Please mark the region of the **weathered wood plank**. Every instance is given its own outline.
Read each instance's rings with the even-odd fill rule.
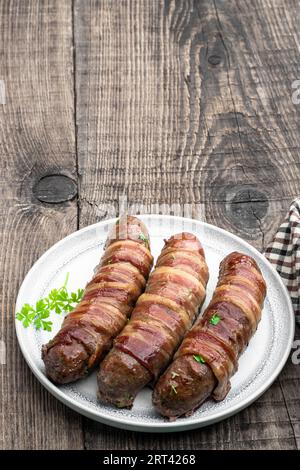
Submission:
[[[201,218],[238,234],[260,249],[270,241],[292,199],[299,194],[300,183],[298,110],[291,100],[291,83],[297,76],[300,56],[298,23],[300,15],[300,4],[291,0],[219,1],[201,0],[160,0],[120,1],[116,9],[113,0],[89,1],[75,0],[76,81],[79,171],[81,179],[80,192],[80,222],[82,226],[118,213],[118,199],[125,194],[132,212],[171,212]],[[212,427],[183,434],[159,437],[119,431],[85,420],[86,448],[216,448],[296,448],[297,435],[290,418],[291,409],[286,406],[289,391],[281,378],[259,401],[235,417]]]
[[[295,35],[296,31],[287,19],[280,22],[286,31],[277,28],[279,15],[287,15],[286,10],[295,12],[295,5],[288,5],[284,2],[269,2],[268,7],[264,8],[265,2],[197,2],[197,11],[203,23],[201,34],[205,47],[197,64],[203,83],[199,97],[205,118],[199,129],[202,136],[207,132],[210,137],[203,141],[211,150],[211,156],[208,160],[208,166],[215,165],[216,172],[203,179],[201,198],[207,198],[206,211],[209,220],[230,230],[234,229],[244,238],[248,239],[257,247],[268,242],[277,227],[290,199],[299,193],[299,148],[290,151],[291,143],[298,129],[297,111],[291,100],[291,92],[287,89],[288,77],[293,81],[295,70],[294,64],[285,63],[287,55],[299,55]],[[211,65],[208,60],[212,55],[220,58],[219,65]],[[198,89],[191,84],[190,92],[194,100],[198,98]],[[274,86],[274,80],[280,80],[275,70],[283,69],[281,83]],[[276,62],[265,60],[278,50]],[[290,34],[289,45],[281,37]],[[275,4],[287,8],[275,8]],[[197,139],[200,146],[203,139]]]
[[[297,448],[300,449],[300,391],[300,364],[298,363],[299,357],[299,345],[295,344],[288,361],[285,367],[279,377],[279,381],[284,397],[285,403],[296,440]],[[299,325],[296,325],[295,339],[299,341],[300,337],[300,330]]]
[[[44,175],[63,174],[76,181],[75,135],[73,83],[72,40],[72,14],[71,1],[44,1],[34,2],[17,0],[0,2],[0,78],[4,80],[6,92],[6,105],[0,105],[0,186],[1,196],[0,211],[1,263],[0,270],[1,282],[0,303],[1,309],[0,336],[6,345],[6,365],[0,365],[0,448],[12,449],[82,448],[81,417],[64,407],[39,384],[25,364],[18,346],[14,330],[14,306],[18,289],[27,271],[40,255],[55,242],[77,228],[77,201],[62,202],[70,199],[65,195],[60,198],[59,204],[42,204],[33,193],[33,189]]]

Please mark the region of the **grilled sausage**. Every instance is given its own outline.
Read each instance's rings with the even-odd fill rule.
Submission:
[[[164,416],[174,419],[182,415],[189,415],[204,402],[210,395],[217,401],[223,400],[230,389],[230,379],[237,369],[238,365],[238,358],[247,346],[259,323],[266,291],[265,281],[255,261],[250,256],[235,252],[227,256],[220,265],[219,280],[211,302],[200,319],[188,333],[184,339],[171,364],[156,384],[153,395],[153,403],[159,412]]]
[[[105,246],[105,250],[93,279],[87,285],[82,300],[74,310],[66,316],[61,329],[53,339],[42,348],[42,357],[45,364],[47,376],[55,383],[68,383],[83,377],[93,369],[112,345],[113,338],[121,331],[132,311],[136,301],[145,288],[147,278],[153,263],[153,258],[150,252],[149,239],[147,229],[139,219],[130,216],[119,219],[109,236]]]
[[[145,292],[138,300],[130,321],[114,342],[114,347],[101,364],[98,376],[98,396],[102,400],[120,407],[131,407],[137,392],[151,381],[155,381],[161,372],[168,364],[173,354],[186,332],[192,324],[198,309],[203,303],[206,293],[205,289],[208,279],[208,269],[205,261],[204,252],[200,243],[194,235],[187,233],[182,233],[172,237],[167,241],[158,259],[155,270],[150,276]]]

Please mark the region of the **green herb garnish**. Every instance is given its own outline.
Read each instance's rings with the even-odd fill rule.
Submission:
[[[194,360],[195,360],[200,363],[204,364],[206,362],[202,356],[200,355],[193,355]]]
[[[173,385],[171,385],[171,393],[174,392],[172,393],[177,394],[178,392],[177,391],[177,387]]]
[[[51,312],[59,314],[63,312],[71,312],[76,306],[82,298],[84,290],[79,288],[76,292],[68,292],[66,287],[69,279],[69,274],[68,272],[63,286],[58,289],[53,289],[48,296],[37,301],[35,307],[28,304],[29,303],[24,304],[20,311],[16,313],[16,317],[23,325],[26,328],[32,325],[38,330],[41,329],[51,332],[52,328],[52,322],[48,320]]]
[[[220,321],[221,320],[220,316],[216,313],[215,314],[214,313],[210,319],[210,323],[213,325],[217,325]]]
[[[174,372],[171,373],[171,378],[173,379],[180,376],[178,373]]]
[[[138,238],[143,241],[146,245],[149,245],[149,240],[142,231],[141,233],[140,233]]]

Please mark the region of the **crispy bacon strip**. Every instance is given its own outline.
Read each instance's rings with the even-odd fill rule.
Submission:
[[[102,400],[121,406],[131,406],[134,398],[138,391],[151,380],[156,379],[169,362],[173,354],[185,333],[192,324],[199,308],[203,302],[206,294],[206,286],[208,279],[208,270],[205,260],[203,248],[198,240],[194,235],[187,233],[181,233],[170,238],[166,243],[157,261],[156,268],[150,276],[145,292],[138,300],[130,321],[114,342],[114,347],[101,366],[98,377],[99,395]],[[132,358],[130,367],[128,356]]]
[[[53,339],[42,348],[42,357],[44,361],[47,375],[54,383],[66,383],[74,381],[88,374],[111,347],[113,338],[121,331],[132,311],[136,301],[145,288],[147,278],[153,263],[153,258],[150,252],[149,237],[146,227],[138,218],[128,216],[119,220],[108,238],[103,256],[92,280],[87,284],[82,301],[65,319],[61,329]]]
[[[261,317],[261,313],[266,291],[265,281],[255,261],[249,256],[234,251],[221,262],[219,280],[213,297],[201,320],[189,333],[184,340],[175,357],[179,357],[186,354],[201,355],[213,371],[218,383],[213,392],[213,397],[217,400],[223,400],[230,388],[230,378],[238,368],[238,357],[246,347],[251,337],[256,330]],[[233,324],[235,319],[230,313],[230,308],[226,310],[222,309],[222,303],[236,306],[243,312],[248,321],[249,327],[243,329],[243,334],[239,343],[232,337],[231,332],[239,330]],[[216,313],[221,320],[216,324],[210,320]]]
[[[202,317],[187,334],[168,369],[158,382],[154,391],[153,401],[158,410],[164,415],[173,418],[190,412],[202,403],[211,394],[215,400],[223,400],[230,389],[230,378],[236,371],[238,367],[238,358],[248,344],[259,323],[266,291],[266,285],[260,270],[255,261],[251,257],[234,251],[224,259],[220,265],[219,280],[213,297]],[[177,391],[172,395],[172,388]]]

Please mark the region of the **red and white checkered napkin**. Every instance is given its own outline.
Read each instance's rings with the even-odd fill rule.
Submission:
[[[300,324],[300,238],[300,199],[296,199],[292,203],[284,221],[280,226],[272,242],[267,248],[265,252],[266,257],[274,266],[277,270],[286,286],[290,294],[294,310],[297,324]]]

